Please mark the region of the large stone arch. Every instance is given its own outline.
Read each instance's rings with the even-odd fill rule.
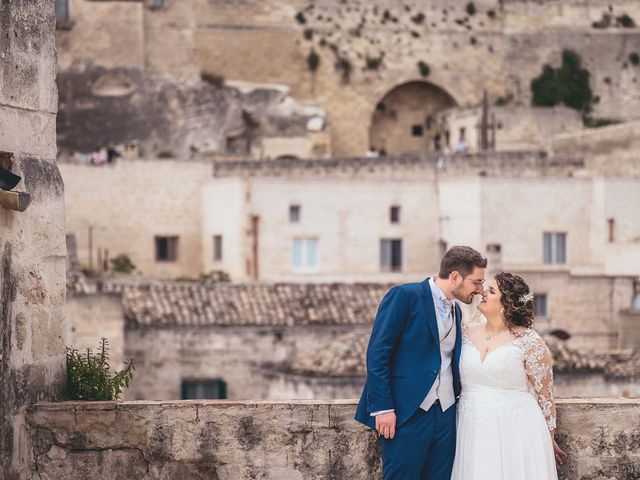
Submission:
[[[383,149],[390,155],[395,155],[415,153],[420,154],[434,150],[434,137],[440,132],[435,120],[437,112],[456,106],[456,102],[452,96],[443,89],[431,83],[423,81],[410,81],[396,86],[387,92],[377,104],[373,112],[369,132],[370,146],[378,150]]]

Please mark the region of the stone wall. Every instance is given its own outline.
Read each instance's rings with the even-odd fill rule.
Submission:
[[[356,281],[393,282],[417,280],[436,269],[443,245],[468,244],[484,252],[489,245],[500,246],[500,255],[491,262],[507,269],[531,272],[567,272],[577,276],[637,277],[640,258],[640,228],[635,206],[640,195],[640,185],[635,176],[616,172],[615,158],[610,161],[610,169],[587,169],[580,158],[550,157],[533,151],[435,157],[340,158],[309,160],[206,162],[123,160],[103,168],[66,164],[60,166],[67,183],[67,233],[76,234],[80,262],[88,265],[88,229],[93,226],[93,250],[108,249],[110,257],[127,253],[143,275],[165,278],[193,277],[216,270],[224,270],[238,283],[252,280],[305,282]],[[543,264],[543,232],[567,233],[567,258],[564,264]],[[380,264],[380,240],[384,238],[400,238],[403,242],[402,272],[383,271]],[[297,269],[292,266],[293,241],[297,238],[317,239],[318,261],[314,268]],[[178,257],[175,262],[156,262],[154,236],[179,235]],[[214,236],[222,236],[222,258],[214,257]],[[400,221],[392,224],[388,215],[392,206],[400,206]],[[289,208],[296,205],[301,208],[299,222],[290,222]]]
[[[15,189],[31,195],[31,204],[22,212],[0,208],[0,478],[8,480],[23,478],[31,453],[25,418],[25,407],[40,400],[56,399],[62,391],[65,371],[63,306],[66,292],[63,184],[55,159],[56,151],[55,137],[57,102],[55,79],[57,65],[54,34],[55,24],[53,2],[39,0],[28,2],[1,2],[0,7],[0,28],[2,35],[0,47],[0,165],[23,178]]]
[[[487,90],[493,104],[499,97],[511,99],[512,105],[530,105],[530,81],[541,73],[544,64],[559,65],[563,48],[572,49],[581,55],[585,67],[590,71],[591,87],[599,100],[594,106],[594,116],[634,119],[640,100],[636,94],[639,68],[631,63],[628,56],[639,50],[637,29],[620,27],[615,19],[626,14],[639,23],[640,10],[633,0],[549,2],[513,2],[475,1],[473,13],[467,10],[468,1],[407,1],[400,5],[387,0],[342,2],[282,0],[230,2],[218,0],[165,1],[162,9],[149,8],[148,4],[115,5],[74,0],[71,4],[72,29],[59,34],[62,78],[70,74],[90,80],[92,71],[128,67],[146,78],[162,78],[175,85],[194,84],[203,72],[225,79],[289,85],[293,97],[320,105],[326,110],[332,134],[331,144],[336,155],[362,155],[371,142],[370,133],[377,105],[388,93],[411,82],[422,82],[426,88],[444,89],[457,105],[468,107],[479,105],[483,90]],[[162,115],[180,127],[184,126],[184,117],[177,108],[179,96],[170,95],[172,101],[162,106]],[[105,108],[93,98],[85,98],[78,110],[69,102],[70,112],[80,113],[80,107],[96,119]],[[126,101],[132,106],[146,105],[156,93],[142,89]],[[309,67],[309,55],[315,51],[320,61],[315,71]],[[398,121],[398,127],[408,137],[412,125]],[[614,19],[611,25],[594,26],[606,16]],[[146,121],[157,121],[152,110],[144,109]],[[97,143],[96,131],[91,131],[90,143]],[[430,67],[428,71],[419,69],[419,61]],[[126,39],[128,49],[118,48]],[[398,118],[410,118],[403,111]],[[96,33],[87,42],[87,33]]]
[[[200,329],[186,328],[129,330],[125,331],[125,357],[136,360],[136,378],[125,394],[127,399],[162,400],[173,400],[181,398],[181,381],[186,380],[193,381],[222,380],[226,383],[228,399],[258,398],[262,399],[315,398],[307,389],[298,390],[284,387],[277,378],[263,375],[260,365],[271,363],[277,364],[302,352],[311,350],[319,344],[329,341],[355,328],[360,328],[363,335],[369,335],[369,327],[275,327],[224,327]]]
[[[369,480],[382,477],[376,435],[353,420],[356,403],[352,400],[335,401],[281,402],[223,402],[201,401],[179,402],[107,402],[39,404],[31,408],[28,418],[35,447],[34,480],[67,480],[101,478],[112,480],[137,479],[172,479],[193,480],[207,478],[234,480],[260,478],[272,480],[355,479]],[[640,474],[640,451],[638,423],[640,404],[637,400],[558,400],[558,443],[568,453],[567,462],[560,470],[561,480],[622,480],[638,478]]]
[[[569,154],[582,156],[590,168],[602,171],[606,174],[619,174],[624,172],[628,175],[637,176],[640,170],[638,159],[638,152],[640,148],[640,121],[633,121],[579,132],[555,135],[548,139],[548,149],[556,154]],[[607,170],[613,168],[612,172]]]
[[[535,8],[523,2],[498,5],[494,2],[475,2],[476,12],[470,15],[466,10],[467,2],[404,2],[401,6],[387,1],[338,3],[334,2],[244,2],[203,15],[203,26],[198,35],[202,66],[231,78],[258,78],[262,81],[274,81],[291,72],[293,92],[303,98],[312,98],[326,108],[332,126],[334,151],[339,155],[361,155],[370,143],[369,128],[374,118],[377,104],[392,90],[413,81],[424,81],[443,89],[461,106],[478,105],[483,89],[488,90],[493,102],[498,97],[511,97],[514,104],[528,105],[531,97],[530,80],[540,74],[544,64],[559,65],[562,48],[576,49],[591,72],[591,86],[601,98],[595,113],[602,116],[634,115],[629,107],[639,101],[633,93],[635,70],[623,66],[636,41],[637,33],[632,29],[609,28],[602,31],[591,26],[609,7],[604,3],[564,2],[561,8],[549,2]],[[613,15],[637,15],[637,4],[616,1]],[[305,70],[305,59],[312,51],[320,55],[320,64],[316,71]],[[423,77],[418,66],[420,60],[429,66],[429,74]],[[258,13],[258,21],[241,23],[234,19],[253,18]],[[234,62],[237,57],[256,59],[249,62]]]
[[[122,161],[112,165],[102,167],[61,164],[60,169],[67,186],[65,198],[66,210],[66,231],[76,235],[79,262],[85,267],[89,265],[89,227],[93,226],[93,258],[95,263],[98,248],[108,249],[110,258],[123,254],[128,254],[138,270],[146,275],[173,278],[184,276],[197,277],[201,271],[201,187],[210,179],[211,165],[203,162],[158,161]],[[177,261],[156,262],[154,236],[170,236],[179,235]]]
[[[634,299],[634,277],[609,277],[601,275],[572,275],[568,272],[515,271],[513,272],[522,275],[531,287],[533,292],[538,295],[544,294],[547,298],[547,317],[537,319],[537,324],[541,329],[546,327],[564,329],[572,335],[568,343],[571,347],[583,349],[616,349],[623,343],[630,345],[625,338],[630,327],[624,328],[628,321],[628,311]]]
[[[67,330],[66,340],[65,344],[82,352],[89,348],[97,353],[102,337],[108,340],[110,365],[113,369],[120,370],[124,361],[124,329],[125,321],[121,296],[116,294],[100,294],[80,295],[68,294],[65,306],[65,315]]]
[[[493,144],[497,151],[520,151],[528,149],[536,150],[546,148],[550,137],[562,134],[580,132],[584,131],[581,116],[578,111],[562,106],[548,108],[538,107],[510,106],[502,107],[490,106],[487,119],[489,128],[488,137],[489,145]],[[464,128],[465,136],[470,152],[482,151],[482,143],[479,126],[482,121],[482,107],[467,109],[457,109],[445,110],[438,114],[437,122],[450,132],[450,142],[448,146],[450,150],[454,151],[459,137],[460,129]],[[567,155],[576,155],[578,152],[567,149],[561,152]]]

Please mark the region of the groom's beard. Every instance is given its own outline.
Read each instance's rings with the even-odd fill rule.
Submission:
[[[457,288],[452,291],[452,296],[453,294],[454,298],[463,303],[467,305],[470,305],[473,301],[476,294],[476,292],[474,291],[465,296],[463,292],[462,286],[458,288]]]

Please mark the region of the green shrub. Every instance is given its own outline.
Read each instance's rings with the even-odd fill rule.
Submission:
[[[589,80],[590,76],[589,72],[581,67],[581,60],[577,53],[565,49],[562,54],[562,64],[560,68],[555,69],[548,65],[544,65],[542,74],[531,81],[532,99],[532,104],[536,106],[552,106],[563,104],[569,107],[586,113],[591,110],[593,99],[593,94],[590,87]]]
[[[300,24],[305,24],[306,22],[306,18],[303,12],[298,12],[295,16],[296,21]]]
[[[94,354],[91,349],[87,349],[86,353],[81,353],[76,349],[67,347],[66,351],[67,371],[67,389],[66,396],[67,400],[105,401],[116,400],[120,397],[123,388],[128,387],[132,379],[135,368],[133,359],[129,359],[125,364],[125,368],[119,372],[111,375],[108,359],[108,341],[102,337],[99,352]]]
[[[226,272],[222,270],[214,270],[206,274],[201,274],[198,281],[205,283],[227,283],[231,281],[230,275]]]
[[[213,73],[203,71],[200,75],[201,79],[205,82],[217,87],[223,87],[225,81],[224,77]]]
[[[367,55],[366,58],[366,68],[370,70],[377,70],[380,66],[382,62],[385,53],[381,53],[379,57],[371,57]]]
[[[428,77],[431,71],[429,66],[423,61],[419,61],[417,65],[420,73],[422,77]]]
[[[629,59],[630,63],[636,66],[640,64],[640,55],[636,52],[631,52],[633,53],[629,54]]]
[[[475,5],[473,2],[469,2],[466,6],[466,11],[468,15],[472,16],[476,14],[477,10]]]
[[[621,123],[621,121],[616,119],[608,118],[598,118],[585,115],[583,117],[583,125],[588,128],[598,128],[610,125]]]
[[[124,254],[121,254],[110,260],[111,265],[113,272],[124,273],[130,273],[134,271],[136,267],[132,262],[128,255]],[[195,148],[195,152],[197,152],[197,148]],[[192,147],[192,153],[194,150]]]
[[[619,25],[625,28],[633,28],[636,26],[635,22],[632,17],[625,13],[626,14],[621,15],[616,18],[618,25]]]

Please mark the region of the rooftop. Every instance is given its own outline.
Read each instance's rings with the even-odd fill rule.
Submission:
[[[160,281],[128,282],[107,281],[95,283],[81,281],[70,285],[70,294],[89,294],[96,293],[121,294],[127,329],[152,328],[234,326],[301,326],[324,325],[366,325],[371,324],[380,300],[390,286],[386,284],[362,283],[302,284],[296,283],[268,284],[232,284],[224,283],[204,284],[181,282],[164,282]]]

